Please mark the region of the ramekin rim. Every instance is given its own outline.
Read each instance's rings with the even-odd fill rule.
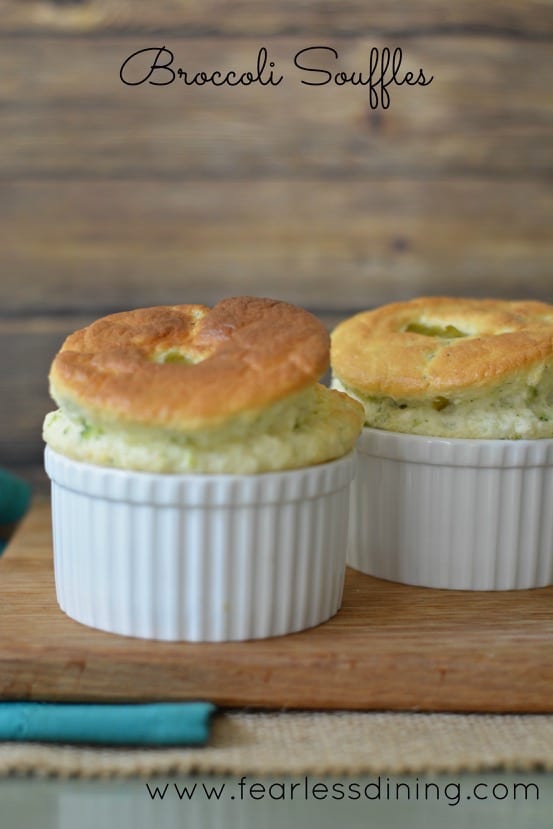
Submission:
[[[379,436],[385,436],[384,439],[388,437],[406,441],[411,440],[415,443],[431,442],[437,445],[446,445],[462,447],[481,447],[485,445],[492,447],[519,446],[523,447],[549,444],[553,445],[553,437],[549,438],[514,439],[502,438],[452,438],[443,436],[425,435],[406,432],[400,432],[392,430],[380,429],[373,427],[363,426],[360,437],[366,434],[375,434]]]

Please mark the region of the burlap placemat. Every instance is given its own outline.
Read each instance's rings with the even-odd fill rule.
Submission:
[[[19,773],[82,777],[152,776],[157,774],[192,773],[268,776],[275,775],[331,774],[335,775],[429,773],[495,770],[553,770],[553,715],[478,715],[338,712],[330,713],[263,713],[227,712],[216,715],[209,745],[203,748],[163,749],[105,749],[29,744],[0,743],[0,774]]]

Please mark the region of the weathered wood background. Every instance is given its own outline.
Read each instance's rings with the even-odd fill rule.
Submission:
[[[298,302],[321,314],[330,323],[352,310],[423,293],[553,298],[553,0],[371,0],[197,1],[95,0],[0,0],[0,240],[3,262],[0,283],[0,462],[42,484],[40,423],[49,406],[45,376],[53,354],[66,333],[106,312],[155,303],[214,300],[237,292],[269,295]],[[334,70],[366,70],[370,46],[403,47],[405,68],[435,75],[431,86],[392,89],[390,109],[370,111],[366,89],[358,87],[302,87],[291,60],[301,47],[331,45],[341,54]],[[176,64],[192,70],[251,69],[262,45],[287,78],[278,88],[124,87],[119,78],[120,64],[135,50],[164,44],[174,52]]]

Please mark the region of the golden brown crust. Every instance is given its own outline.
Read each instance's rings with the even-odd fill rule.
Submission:
[[[50,374],[52,392],[59,405],[73,405],[97,419],[125,424],[135,424],[189,431],[217,425],[229,418],[247,412],[256,412],[316,382],[329,365],[329,340],[324,325],[309,313],[288,303],[253,297],[236,297],[221,301],[212,309],[199,305],[158,306],[110,315],[69,336],[54,360]],[[162,363],[154,361],[166,352],[182,352],[191,363]]]
[[[398,399],[427,397],[442,393],[452,394],[492,387],[521,372],[527,371],[553,358],[553,305],[533,301],[509,301],[430,297],[387,305],[374,310],[361,313],[341,323],[332,334],[332,360],[333,372],[345,386],[362,395],[387,396]]]

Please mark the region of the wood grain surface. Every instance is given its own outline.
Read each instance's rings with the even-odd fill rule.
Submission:
[[[270,57],[285,77],[278,88],[185,87],[181,82],[162,89],[148,84],[130,88],[119,81],[120,64],[137,49],[162,45],[158,35],[152,39],[109,37],[98,40],[85,37],[30,39],[25,50],[18,39],[6,42],[0,51],[0,76],[5,79],[1,93],[3,130],[0,178],[62,176],[185,180],[205,177],[210,179],[324,177],[345,180],[362,176],[401,179],[481,174],[487,179],[531,177],[553,170],[550,70],[553,66],[551,44],[499,37],[465,35],[448,37],[416,37],[405,45],[403,66],[418,72],[419,66],[436,79],[426,88],[401,86],[390,90],[390,109],[369,110],[367,89],[353,86],[312,88],[301,83],[305,75],[293,66],[293,56],[310,42],[301,37],[274,37],[266,42]],[[175,64],[193,73],[200,70],[254,69],[261,42],[247,38],[168,38],[162,42],[174,52]],[[367,71],[370,47],[382,48],[391,42],[375,36],[365,39],[334,37],[325,41],[339,52],[338,61],[318,53],[315,65],[334,71]],[[32,71],[27,63],[32,49]]]
[[[551,217],[553,213],[553,190],[547,180],[486,182],[468,179],[445,181],[352,181],[334,186],[320,179],[288,181],[216,182],[196,181],[185,186],[169,181],[142,182],[82,181],[4,183],[0,203],[0,240],[3,258],[3,313],[92,310],[96,307],[130,308],[160,302],[213,301],[224,296],[250,293],[286,299],[310,307],[338,311],[344,308],[362,308],[418,294],[542,296],[553,293]]]
[[[443,34],[461,27],[475,31],[490,30],[513,35],[538,38],[553,34],[553,9],[549,0],[465,0],[455,3],[445,3],[441,0],[410,0],[403,2],[384,0],[347,0],[310,0],[300,3],[295,0],[283,0],[276,3],[259,2],[255,0],[233,0],[231,8],[226,0],[209,0],[205,3],[194,0],[166,0],[162,3],[152,3],[146,0],[35,0],[0,0],[0,13],[5,33],[51,32],[99,32],[126,31],[185,32],[192,36],[199,33],[220,34],[278,34],[292,32],[315,34],[341,33],[352,34],[372,34],[380,32],[404,35],[422,28]]]
[[[49,505],[45,502],[36,505],[0,563],[0,698],[15,699],[124,701],[206,699],[228,707],[319,708],[456,711],[553,712],[553,588],[503,593],[475,593],[421,589],[380,581],[349,570],[342,609],[333,620],[309,631],[257,642],[218,644],[155,643],[102,633],[73,622],[57,608],[54,591],[50,539]]]

